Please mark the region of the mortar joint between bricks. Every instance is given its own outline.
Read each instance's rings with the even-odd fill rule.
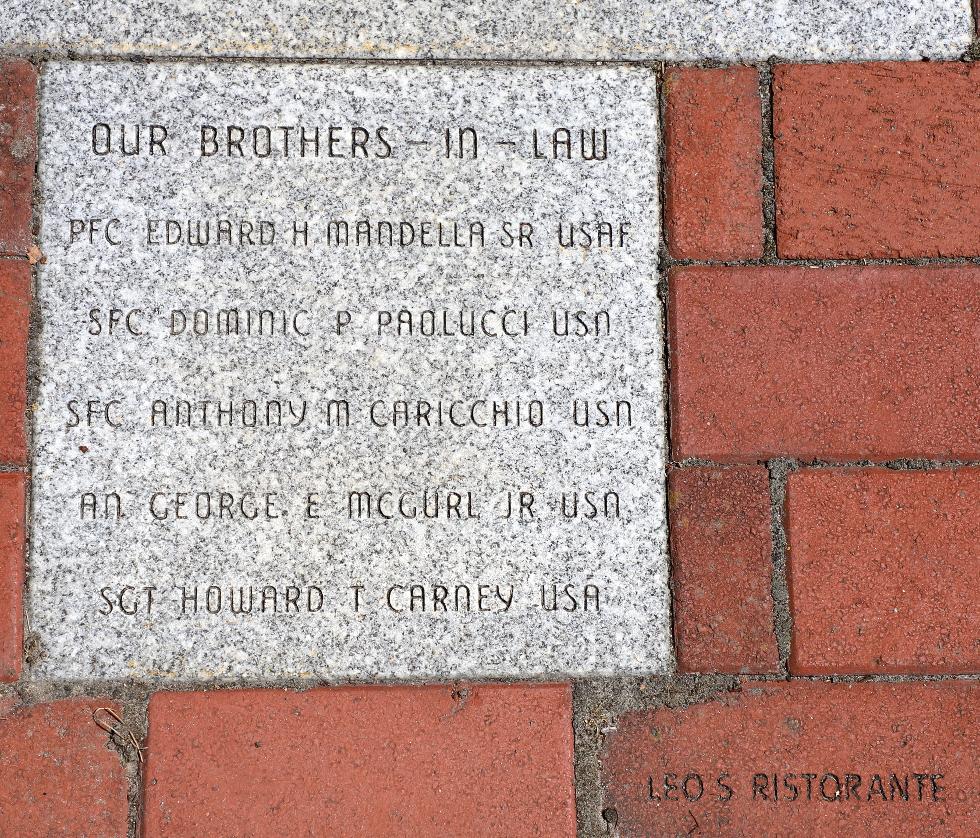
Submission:
[[[663,64],[658,72],[657,96],[658,100],[658,130],[657,134],[658,154],[658,200],[660,241],[657,266],[657,294],[660,306],[660,320],[662,327],[661,341],[663,364],[663,374],[661,397],[663,405],[665,449],[666,453],[663,478],[665,488],[670,464],[671,417],[670,412],[670,348],[668,324],[669,288],[667,277],[671,262],[668,246],[668,232],[666,198],[667,163],[666,158],[665,123],[667,106],[665,88],[666,68]],[[673,636],[674,618],[674,583],[670,547],[670,509],[665,495],[664,507],[665,535],[667,547],[665,555],[667,586],[667,620],[671,635],[669,668],[676,672],[676,642]]]
[[[914,471],[951,470],[961,468],[975,468],[980,467],[980,461],[974,460],[938,460],[923,458],[899,458],[897,459],[871,460],[843,460],[821,459],[807,460],[793,459],[789,460],[793,465],[792,471],[803,469],[885,469],[896,471]]]
[[[813,259],[783,258],[765,256],[760,259],[679,259],[667,257],[668,267],[719,267],[742,268],[777,266],[787,268],[791,267],[818,268],[826,269],[840,267],[918,267],[941,266],[955,267],[973,265],[980,265],[980,257],[972,256],[953,256],[874,258],[864,257],[847,259],[843,258]]]
[[[409,57],[323,54],[304,55],[245,53],[220,55],[187,53],[111,53],[82,52],[69,48],[47,49],[34,47],[21,49],[2,46],[0,50],[0,61],[16,59],[26,60],[38,67],[51,62],[86,64],[96,63],[130,65],[198,64],[225,65],[248,64],[273,66],[282,65],[310,65],[356,67],[374,66],[495,67],[613,67],[644,68],[656,71],[669,62],[663,57],[651,56],[639,58],[600,58],[587,56],[569,57],[458,57],[421,54]],[[726,66],[741,65],[738,60],[702,59],[688,62],[670,62],[670,66]]]
[[[43,94],[43,57],[35,55],[25,57],[35,68],[36,100],[34,134],[36,155],[30,196],[31,206],[31,245],[29,251],[41,255],[29,257],[31,274],[26,355],[25,407],[24,432],[26,437],[27,457],[24,468],[27,479],[25,506],[26,519],[23,562],[24,566],[22,599],[23,639],[21,681],[32,683],[33,667],[43,652],[39,636],[33,628],[29,606],[29,592],[32,576],[32,569],[30,560],[33,531],[35,487],[31,478],[34,470],[34,412],[33,405],[37,404],[40,385],[40,362],[38,344],[43,318],[38,299],[39,270],[44,257],[39,248],[41,226],[42,200],[40,177],[41,157],[41,134],[46,103]]]
[[[0,463],[0,473],[21,474],[25,474],[29,472],[29,467],[23,464],[9,463]]]
[[[872,468],[905,471],[951,470],[961,468],[980,468],[980,460],[934,460],[922,458],[902,458],[890,460],[805,460],[788,457],[768,459],[763,457],[741,461],[722,461],[701,457],[688,457],[680,460],[670,460],[669,467],[680,469],[702,467],[716,469],[734,469],[755,465],[762,465],[768,467],[775,462],[787,462],[792,464],[790,471],[816,469],[853,469]]]
[[[770,497],[770,519],[772,543],[772,576],[771,589],[773,604],[773,625],[779,657],[779,670],[784,678],[789,676],[788,666],[792,639],[792,615],[790,610],[787,565],[788,548],[784,520],[786,497],[786,483],[789,474],[801,468],[797,461],[785,458],[776,458],[768,462]]]
[[[914,673],[902,673],[885,674],[877,673],[855,674],[811,675],[791,675],[787,680],[795,682],[834,683],[850,684],[863,683],[891,683],[898,684],[933,683],[954,681],[980,685],[980,673],[956,673],[936,674]]]
[[[759,67],[759,93],[761,105],[762,157],[762,198],[763,220],[763,257],[760,264],[771,264],[778,260],[776,245],[775,163],[773,114],[774,110],[774,96],[773,81],[775,61],[772,59]]]
[[[144,803],[143,792],[143,780],[146,768],[145,760],[138,753],[130,755],[125,764],[128,781],[128,823],[129,831],[128,838],[140,838]],[[123,703],[124,711],[123,715],[124,721],[139,747],[146,748],[148,725],[148,706],[150,690],[143,688]]]

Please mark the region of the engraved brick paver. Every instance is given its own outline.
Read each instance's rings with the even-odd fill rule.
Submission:
[[[620,838],[685,835],[736,836],[877,836],[891,834],[972,838],[980,821],[980,788],[977,777],[980,743],[975,733],[980,722],[980,687],[975,683],[870,683],[848,684],[767,682],[747,685],[742,691],[691,707],[631,713],[620,719],[607,745],[603,766],[608,788],[606,806],[616,809]]]
[[[971,265],[951,267],[685,267],[672,271],[670,304],[672,443],[674,458],[702,457],[727,462],[749,462],[781,455],[842,461],[920,458],[947,460],[980,458],[980,388],[976,387],[980,358],[980,268]]]
[[[880,63],[791,66],[777,66],[774,79],[774,116],[778,252],[784,258],[976,256],[980,253],[980,238],[976,234],[980,211],[976,193],[980,187],[980,147],[975,140],[980,130],[980,66],[968,63]]]
[[[268,690],[156,694],[151,701],[145,788],[145,838],[167,836],[395,835],[418,836],[569,836],[575,834],[570,686],[561,685],[358,687],[313,690],[301,693]]]
[[[29,62],[21,60],[0,61],[0,254],[25,255],[31,243],[32,193],[35,164],[37,156],[36,125],[37,105],[37,72]]]
[[[734,259],[762,257],[763,247],[761,106],[758,73],[754,68],[740,67],[728,69],[672,69],[663,79],[666,108],[664,125],[666,162],[665,203],[670,255],[679,259]]]
[[[976,608],[980,585],[980,469],[920,472],[867,469],[838,471],[821,469],[795,473],[789,477],[787,498],[788,572],[793,621],[791,671],[802,674],[888,673],[951,674],[980,672],[980,611]]]
[[[93,713],[100,707],[119,708],[111,702],[97,699],[74,699],[20,708],[11,700],[0,699],[0,835],[7,837],[122,838],[128,834],[127,780],[120,756],[108,743],[108,734],[95,723]]]
[[[768,471],[763,467],[707,468],[674,469],[669,476],[669,500],[674,606],[674,631],[678,667],[681,672],[770,673],[777,668],[779,659],[774,630],[771,584],[771,524]]]
[[[23,639],[23,604],[26,478],[16,473],[0,474],[0,682],[15,681],[21,672]]]

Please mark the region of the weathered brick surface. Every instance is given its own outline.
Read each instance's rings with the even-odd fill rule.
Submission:
[[[0,259],[0,463],[19,464],[26,462],[27,452],[25,424],[27,345],[29,326],[31,272],[28,263],[22,260]]]
[[[358,687],[313,690],[301,693],[266,690],[156,694],[151,701],[145,788],[145,836],[162,836],[401,835],[414,836],[569,836],[575,834],[570,687],[566,685]]]
[[[666,106],[664,131],[666,162],[665,202],[670,254],[679,259],[740,259],[761,257],[763,249],[761,106],[756,69],[747,67],[720,69],[673,69],[667,72],[664,83]]]
[[[821,469],[795,473],[789,477],[787,501],[788,575],[794,627],[790,671],[803,674],[867,673],[980,673],[980,611],[977,607],[980,579],[980,469],[919,472],[864,469],[834,471]]]
[[[0,700],[0,836],[43,836],[53,838],[125,838],[128,828],[127,780],[120,757],[108,744],[109,735],[94,722],[93,713],[100,707],[112,707],[118,714],[119,708],[102,700],[68,700],[28,707],[16,707],[13,702]]]
[[[20,674],[23,656],[23,602],[25,523],[25,496],[26,480],[23,475],[3,472],[0,476],[0,682],[16,681]]]
[[[674,600],[674,631],[678,669],[682,672],[764,673],[776,670],[779,660],[774,630],[771,584],[771,524],[768,471],[763,467],[703,468],[673,469],[669,476],[670,533]]]
[[[980,131],[980,65],[965,63],[892,63],[777,66],[774,78],[774,117],[777,214],[777,247],[780,256],[790,258],[974,256],[980,254],[980,237],[975,233],[980,222],[980,147],[975,140]]]
[[[0,254],[25,255],[32,241],[32,190],[37,151],[36,121],[37,115],[37,73],[29,62],[21,60],[0,61]]]
[[[685,267],[672,271],[670,301],[672,440],[674,458],[703,457],[725,462],[749,462],[778,455],[846,461],[917,457],[943,460],[980,458],[980,388],[977,375],[980,365],[980,268],[974,267],[841,267],[820,269],[799,267]]]
[[[603,766],[608,789],[606,805],[616,808],[621,838],[682,835],[761,836],[975,836],[980,817],[980,782],[976,773],[980,758],[980,684],[948,681],[931,683],[880,683],[772,682],[747,685],[741,692],[687,708],[632,713],[622,718],[607,743]]]

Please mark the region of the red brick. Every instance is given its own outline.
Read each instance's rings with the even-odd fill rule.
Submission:
[[[20,675],[23,655],[23,595],[24,573],[25,517],[25,497],[26,479],[22,474],[4,473],[0,475],[0,682],[16,681]],[[0,749],[4,745],[0,739]]]
[[[976,771],[980,760],[980,684],[955,682],[884,683],[768,682],[747,685],[741,692],[682,709],[639,712],[621,718],[607,745],[603,766],[608,789],[606,805],[617,809],[620,838],[685,835],[726,836],[975,836],[980,817],[980,789]],[[891,799],[893,772],[903,787],[907,775],[909,800]],[[697,773],[705,787],[700,799],[686,799],[682,787],[686,778],[689,797],[698,797],[698,781],[690,776]],[[753,780],[759,790],[768,791],[770,799],[753,798]],[[779,801],[772,799],[774,773],[780,789]],[[924,775],[922,801],[914,773]],[[808,801],[805,773],[814,774]],[[838,798],[833,777],[837,776],[842,787]],[[935,778],[938,800],[933,800],[932,774]],[[881,776],[883,800],[874,775]],[[794,801],[791,784],[798,785]]]
[[[758,73],[753,67],[722,69],[674,69],[667,72],[664,83],[666,101],[665,124],[666,179],[665,200],[670,255],[680,259],[734,259],[762,257],[763,249],[762,173],[762,123]]]
[[[790,669],[799,674],[935,674],[980,673],[980,612],[977,607],[980,578],[980,469],[915,472],[878,469],[818,470],[795,473],[789,477],[787,498],[788,574],[794,628]]]
[[[9,836],[82,836],[86,838],[121,838],[128,833],[128,784],[120,757],[109,747],[108,734],[95,723],[92,715],[99,707],[111,707],[119,714],[119,708],[102,700],[80,700],[75,699],[28,707],[17,707],[0,702],[0,835]]]
[[[672,438],[674,458],[704,457],[723,462],[750,462],[780,455],[846,461],[918,457],[944,460],[980,458],[980,268],[968,265],[953,267],[843,267],[820,269],[797,267],[687,267],[672,271],[670,301]]]
[[[23,465],[26,461],[27,453],[25,422],[27,348],[30,314],[30,297],[31,275],[30,268],[26,261],[0,259],[0,463]]]
[[[774,115],[778,253],[785,258],[980,256],[980,238],[976,233],[980,220],[980,95],[980,65],[965,63],[918,63],[782,65],[775,69]]]
[[[331,688],[300,693],[266,690],[155,694],[150,703],[149,751],[145,779],[144,836],[280,836],[284,835],[565,836],[575,835],[570,687],[566,685],[472,685],[455,692],[451,686]]]
[[[37,118],[37,73],[29,62],[21,60],[0,61],[0,254],[25,255],[32,242],[32,191],[37,152],[36,122]]]
[[[777,670],[779,661],[774,629],[771,584],[771,533],[768,470],[758,467],[672,469],[669,480],[670,533],[674,612],[674,631],[678,668],[681,672],[766,673]]]

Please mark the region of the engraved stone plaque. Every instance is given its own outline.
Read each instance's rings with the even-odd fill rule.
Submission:
[[[39,382],[35,407],[30,616],[42,675],[149,679],[551,677],[661,672],[670,660],[664,481],[665,440],[662,311],[657,292],[658,207],[657,96],[653,72],[641,67],[336,66],[267,64],[110,64],[65,62],[45,67],[41,149],[41,245],[45,257],[37,283]]]

